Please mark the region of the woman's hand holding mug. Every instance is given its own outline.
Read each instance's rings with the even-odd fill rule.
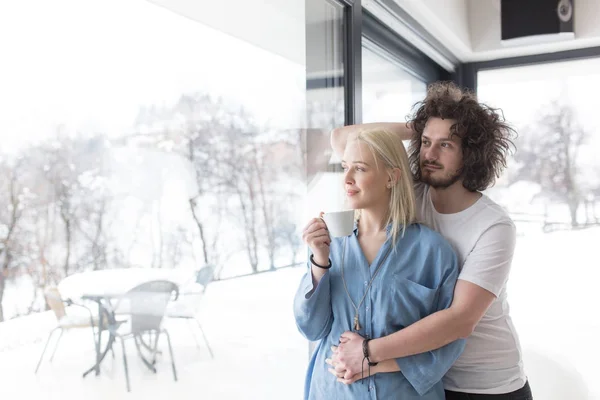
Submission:
[[[313,255],[314,264],[315,263],[326,267],[329,263],[330,247],[331,240],[327,226],[322,217],[323,213],[321,211],[320,217],[311,219],[304,229],[302,237],[303,241],[309,246]]]

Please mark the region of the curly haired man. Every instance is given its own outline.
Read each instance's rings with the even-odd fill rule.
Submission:
[[[515,132],[505,121],[500,112],[478,102],[473,94],[446,81],[430,85],[425,99],[420,102],[408,123],[380,123],[349,126],[332,131],[332,145],[338,154],[342,154],[348,138],[365,128],[380,127],[396,132],[401,140],[410,140],[409,157],[415,182],[419,219],[439,232],[452,244],[458,255],[460,272],[451,306],[447,309],[434,313],[406,328],[367,342],[367,349],[363,349],[364,338],[353,332],[344,333],[331,359],[327,361],[340,382],[350,384],[362,378],[366,350],[371,363],[379,363],[371,368],[371,374],[399,371],[396,359],[437,349],[460,338],[467,339],[465,350],[444,378],[447,400],[473,400],[496,399],[529,400],[533,399],[524,369],[518,336],[510,317],[506,290],[516,239],[515,225],[502,208],[481,192],[491,186],[506,166],[506,156],[513,146],[511,139]]]

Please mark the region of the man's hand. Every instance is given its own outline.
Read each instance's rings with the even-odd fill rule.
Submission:
[[[363,342],[365,339],[357,333],[347,331],[342,334],[340,338],[340,343],[337,349],[337,364],[335,368],[337,372],[345,371],[343,378],[350,381],[356,374],[360,374],[364,357],[362,347]]]
[[[346,370],[344,370],[340,367],[338,357],[339,356],[338,347],[332,345],[331,349],[333,353],[331,358],[325,360],[332,368],[327,369],[331,374],[335,376],[338,382],[348,385],[356,382],[360,380],[379,373],[398,372],[400,370],[395,360],[387,360],[379,363],[375,366],[369,368],[368,363],[364,360],[363,370],[360,372],[355,374],[348,379],[345,378]]]
[[[338,373],[335,369],[337,365],[333,358],[331,359],[326,359],[326,363],[333,367],[328,369],[331,374],[335,376],[338,382],[348,385],[360,380],[368,377],[369,376],[362,373],[356,374],[349,379],[344,379],[344,371]],[[371,374],[374,375],[374,371],[372,369]]]
[[[338,382],[348,385],[369,376],[360,372],[354,375],[349,379],[345,379],[344,377],[346,370],[341,367],[339,362],[338,355],[338,347],[332,345],[331,349],[333,354],[332,354],[331,358],[325,360],[327,364],[333,368],[328,368],[328,370],[331,374],[335,376]],[[375,371],[371,370],[372,375],[375,374]],[[366,368],[365,371],[369,371]]]
[[[327,358],[325,361],[327,364],[331,366],[331,368],[328,368],[328,371],[339,379],[343,379],[344,373],[345,375],[345,370],[340,370],[338,371],[337,369],[339,365],[338,354],[338,347],[336,346],[331,346],[331,349],[332,353],[331,358]]]

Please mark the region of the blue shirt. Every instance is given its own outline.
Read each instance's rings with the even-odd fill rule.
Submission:
[[[403,237],[399,238],[395,250],[392,245],[388,226],[388,237],[370,267],[358,242],[356,226],[354,233],[344,238],[333,238],[330,248],[331,267],[324,275],[315,289],[310,268],[302,279],[294,301],[294,312],[298,329],[309,341],[321,340],[310,359],[305,386],[305,399],[404,399],[445,400],[444,391],[441,379],[464,349],[464,340],[458,340],[439,349],[411,356],[396,359],[401,372],[378,374],[349,385],[337,382],[336,377],[329,372],[325,359],[331,355],[331,345],[338,345],[340,336],[344,331],[352,330],[355,311],[344,288],[341,273],[341,256],[345,240],[344,275],[351,299],[358,305],[379,263],[383,262],[359,310],[360,335],[377,338],[392,334],[437,311],[450,307],[458,274],[457,258],[452,248],[441,235],[419,223],[407,227]]]

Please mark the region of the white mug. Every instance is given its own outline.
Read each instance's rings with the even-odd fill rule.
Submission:
[[[354,226],[354,210],[344,210],[346,211],[328,212],[324,213],[323,218],[332,237],[342,237],[350,235],[352,233]]]

